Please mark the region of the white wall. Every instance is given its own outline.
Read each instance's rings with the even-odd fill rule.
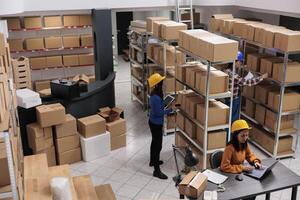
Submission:
[[[0,13],[1,15],[5,15],[17,13],[20,13],[24,11],[23,2],[23,0],[1,0],[0,3]]]

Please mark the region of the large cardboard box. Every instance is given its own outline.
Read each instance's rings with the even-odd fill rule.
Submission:
[[[185,130],[185,118],[179,111],[176,115],[176,123],[178,127],[182,130]]]
[[[229,78],[227,74],[221,71],[212,71],[211,70],[210,75],[209,94],[223,93],[228,91],[229,82]],[[196,89],[200,91],[203,94],[205,94],[206,90],[206,86],[207,72],[196,72],[196,80],[195,85]]]
[[[284,31],[288,30],[284,27],[276,26],[272,27],[268,27],[264,29],[263,28],[263,33],[264,37],[262,38],[264,38],[262,44],[263,42],[263,45],[269,48],[273,48],[274,46],[275,38],[275,34],[277,33],[281,33],[279,32]]]
[[[59,103],[54,103],[56,104],[43,105],[36,107],[37,120],[41,127],[48,127],[64,123],[66,119],[65,114],[65,108]]]
[[[255,99],[261,103],[266,104],[268,101],[268,93],[273,90],[276,90],[276,88],[274,88],[274,86],[267,84],[263,83],[261,84],[260,84],[256,86],[255,87]]]
[[[105,119],[98,115],[92,115],[90,116],[78,119],[77,124],[78,131],[82,136],[86,138],[98,135],[106,132],[106,124]]]
[[[256,104],[255,112],[255,116],[256,122],[257,120],[260,124],[264,124],[265,122],[266,109],[262,106],[258,104]]]
[[[23,43],[23,39],[8,39],[9,47],[10,45],[10,50],[14,52],[14,51],[19,52],[17,51],[22,51],[24,50]]]
[[[97,194],[98,198],[98,200],[116,200],[115,194],[114,193],[110,184],[103,184],[105,185],[101,185],[95,186],[95,190]]]
[[[91,26],[92,24],[92,19],[91,15],[79,15],[79,25],[82,26]]]
[[[46,57],[46,59],[47,67],[49,68],[62,67],[63,65],[62,60],[62,56],[50,56]]]
[[[65,122],[61,124],[55,126],[54,129],[55,138],[60,138],[75,135],[77,132],[77,125],[76,118],[75,118],[70,114],[68,114],[67,113]]]
[[[110,132],[111,138],[119,136],[126,133],[126,121],[123,119],[121,118],[115,121],[111,122],[110,122],[106,124],[106,130]]]
[[[31,57],[33,58],[29,58],[29,61],[30,67],[32,70],[43,69],[47,67],[46,61],[46,57]]]
[[[24,17],[24,25],[25,29],[31,29],[42,28],[42,20],[40,16],[36,16],[38,17]]]
[[[254,98],[255,96],[255,87],[253,86],[244,86],[243,89],[243,96],[251,98]]]
[[[179,184],[179,193],[186,196],[193,198],[198,198],[205,190],[207,186],[207,177],[200,172],[191,171],[189,174],[187,174]]]
[[[35,123],[31,123],[33,124],[28,124],[26,128],[27,130],[27,135],[29,147],[35,152],[38,152],[47,148],[51,148],[49,147],[53,146],[53,136],[51,127],[42,128],[39,124]]]
[[[245,20],[239,18],[236,18],[232,19],[221,19],[220,32],[226,34],[233,34],[234,24],[237,22],[244,22]]]
[[[268,75],[268,77],[272,77],[273,68],[276,62],[277,63],[281,63],[283,62],[283,58],[279,57],[269,57],[265,58],[261,58],[260,65],[260,72],[263,73],[267,73]]]
[[[197,106],[198,104],[202,104],[204,103],[204,99],[202,97],[198,96],[199,97],[194,97],[186,99],[186,104],[185,108],[187,113],[194,119],[196,119],[197,110]]]
[[[126,134],[123,134],[118,136],[112,137],[111,138],[111,150],[115,150],[126,146]]]
[[[36,154],[43,154],[45,153],[47,157],[48,166],[50,167],[52,166],[56,166],[56,159],[55,148],[56,147],[52,146],[51,147],[44,149],[35,153]]]
[[[196,125],[191,121],[187,118],[185,118],[185,131],[189,136],[189,137],[193,139],[196,138]]]
[[[43,49],[45,48],[44,43],[44,39],[42,38],[29,38],[25,40],[26,49],[29,50],[38,50]]]
[[[1,143],[0,141],[0,187],[5,186],[10,184],[9,170],[8,167],[6,151],[5,143]]]
[[[78,66],[79,64],[79,56],[77,55],[63,55],[63,64],[65,67],[72,66]]]
[[[62,21],[62,20],[61,16],[44,16],[44,26],[47,27],[61,27],[63,26]]]
[[[279,33],[275,33],[274,49],[275,48],[277,48],[287,52],[294,51],[299,51],[300,49],[300,33],[299,31],[295,31],[287,30],[286,31],[282,31]]]
[[[207,148],[208,150],[222,148],[226,146],[227,140],[227,135],[226,131],[216,131],[212,132],[208,132],[207,137]],[[202,128],[198,127],[197,126],[196,135],[196,139],[200,144],[202,148],[204,144],[204,132]]]
[[[70,150],[75,149],[78,147],[80,147],[80,142],[79,137],[76,133],[75,135],[69,136],[64,137],[55,139],[56,149],[58,153],[62,153]]]
[[[242,37],[247,35],[247,28],[249,21],[235,21],[233,24],[233,35],[239,36]]]
[[[300,63],[294,62],[290,63],[288,63],[286,70],[285,82],[289,83],[292,82],[299,82],[300,80]],[[283,82],[284,64],[282,63],[277,63],[273,65],[273,73],[272,75],[273,79],[277,80],[278,81]]]
[[[7,22],[8,31],[9,30],[17,30],[21,29],[21,22],[19,17],[14,17],[16,18],[6,18]]]
[[[175,69],[176,70],[175,73],[175,77],[179,80],[183,82],[186,82],[186,72],[188,68],[194,68],[198,66],[194,64],[186,64],[184,65],[177,65]]]
[[[153,24],[153,36],[160,38],[162,37],[162,24],[173,24],[173,21],[154,21]]]
[[[68,164],[70,164],[81,161],[82,160],[81,153],[81,149],[79,146],[78,148],[70,150],[71,151],[67,151],[62,153],[58,153],[57,156],[57,160],[59,165]]]
[[[247,68],[251,70],[252,71],[256,72],[260,72],[260,64],[261,64],[260,60],[263,58],[268,57],[268,55],[264,54],[252,53],[247,55]]]
[[[181,106],[180,108],[187,113],[188,113],[190,104],[188,103],[187,103],[189,98],[198,97],[199,97],[196,93],[192,92],[187,92],[185,93],[184,94],[182,100]]]
[[[88,34],[84,35],[82,35],[80,36],[81,44],[82,47],[89,47],[94,46],[93,39],[92,35]]]
[[[251,101],[247,99],[246,98],[245,109],[245,113],[250,117],[254,118],[255,114],[255,110],[256,110],[255,106],[256,104]]]
[[[47,49],[51,49],[56,48],[54,49],[62,48],[62,38],[60,37],[46,37],[44,38],[45,42],[45,48]]]
[[[63,44],[64,48],[69,48],[80,47],[80,41],[79,36],[63,36]]]
[[[269,128],[273,131],[276,131],[277,125],[277,114],[271,111],[267,110],[266,113],[265,126]],[[295,116],[293,115],[286,115],[281,117],[280,130],[290,129],[294,127],[294,122]]]
[[[79,56],[79,65],[93,65],[94,63],[94,54],[90,53],[92,54],[81,54],[77,55]]]
[[[233,19],[233,15],[231,14],[216,14],[212,16],[210,20],[210,24],[212,32],[219,32],[221,27],[222,22],[221,19]]]
[[[147,17],[146,22],[147,29],[146,27],[147,32],[151,32],[149,33],[153,32],[153,22],[156,21],[167,21],[170,19],[166,17]]]
[[[229,113],[229,107],[221,102],[213,100],[214,101],[209,101],[208,120],[208,126],[222,125],[228,123]],[[197,119],[201,124],[205,124],[205,104],[198,104],[197,107]]]
[[[67,16],[63,16],[63,22],[64,26],[68,27],[71,26],[80,26],[80,17],[77,15],[69,15]]]
[[[282,112],[289,111],[299,110],[300,106],[300,94],[295,92],[291,92],[288,91],[283,95]],[[269,106],[275,110],[278,111],[280,99],[280,92],[278,91],[273,91],[268,93],[268,106]]]
[[[163,39],[168,40],[178,40],[179,38],[179,31],[181,30],[185,30],[187,29],[187,25],[183,23],[179,23],[175,22],[174,23],[166,24],[162,24],[161,27],[161,35]]]

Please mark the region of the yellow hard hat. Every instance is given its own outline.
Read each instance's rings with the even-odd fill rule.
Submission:
[[[231,128],[231,132],[233,133],[237,131],[247,129],[251,129],[251,127],[249,127],[248,123],[244,120],[241,119],[239,120],[234,121]]]
[[[148,78],[149,87],[151,88],[158,84],[160,82],[165,79],[165,76],[161,76],[159,73],[155,73]]]

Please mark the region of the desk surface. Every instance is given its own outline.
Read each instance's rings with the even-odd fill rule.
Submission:
[[[222,173],[219,169],[215,169],[214,171],[222,174],[229,177],[223,184],[227,191],[223,192],[218,192],[218,200],[231,200],[245,198],[267,193],[284,189],[289,188],[300,185],[300,177],[282,164],[279,161],[265,178],[261,180],[257,180],[247,176],[243,174],[243,181],[239,181],[235,180],[236,174]],[[209,182],[208,185],[207,190],[217,190],[217,185]],[[270,159],[266,159],[261,162],[266,163],[270,162]]]

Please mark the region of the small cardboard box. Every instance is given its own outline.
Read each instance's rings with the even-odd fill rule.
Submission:
[[[66,117],[66,119],[64,123],[57,125],[54,128],[55,138],[60,138],[75,135],[77,132],[77,123],[76,118],[74,118],[71,114],[67,114]]]
[[[39,90],[49,89],[50,87],[50,81],[48,80],[44,81],[35,81],[35,91],[41,91]]]
[[[154,21],[153,24],[153,36],[160,38],[162,37],[162,30],[161,32],[162,28],[161,28],[162,26],[160,25],[165,24],[169,24],[174,22],[172,21]]]
[[[211,101],[209,102],[208,119],[208,126],[212,126],[225,124],[228,123],[229,107],[221,102],[217,101]],[[205,124],[205,104],[197,104],[197,119],[201,124]]]
[[[81,54],[77,55],[79,56],[79,65],[94,65],[94,54],[90,53],[92,54]]]
[[[45,27],[61,27],[63,26],[62,21],[62,20],[61,16],[45,16],[44,19],[44,23]]]
[[[103,184],[105,185],[101,185],[95,186],[95,190],[97,194],[98,198],[98,200],[116,200],[115,194],[114,193],[110,184]]]
[[[62,60],[62,56],[50,56],[46,57],[46,59],[47,67],[49,68],[62,67],[63,65]]]
[[[63,55],[63,64],[65,67],[72,66],[78,66],[79,64],[79,56],[77,55]]]
[[[108,107],[104,107],[99,109],[99,113],[97,113],[107,121],[105,122],[112,122],[120,119],[120,116],[123,111],[123,109],[116,107],[111,109],[111,108]]]
[[[23,41],[23,39],[8,39],[9,47],[10,45],[10,50],[14,52],[15,50],[15,52],[22,51],[24,50]]]
[[[33,58],[29,58],[29,61],[30,67],[32,70],[43,69],[47,67],[46,61],[46,57],[31,57]]]
[[[46,149],[44,149],[35,153],[36,154],[41,154],[45,153],[47,157],[48,165],[49,167],[54,166],[56,166],[56,161],[55,148],[56,147],[52,146]]]
[[[179,185],[178,189],[180,194],[185,195],[186,193],[187,188],[189,184],[195,176],[196,176],[198,172],[196,171],[192,171],[188,173],[179,184]]]
[[[274,49],[275,48],[277,48],[287,52],[294,51],[299,51],[300,49],[300,33],[299,31],[295,31],[287,30],[286,31],[282,31],[279,33],[275,33]]]
[[[229,78],[227,74],[221,71],[212,71],[211,70],[210,75],[209,94],[223,93],[228,91],[229,82]],[[206,90],[206,84],[207,72],[196,72],[196,80],[195,85],[196,89],[200,91],[203,94],[205,94]]]
[[[59,165],[68,164],[70,164],[81,161],[82,160],[81,153],[81,149],[79,146],[78,148],[70,150],[71,151],[67,151],[62,153],[58,153],[57,156],[57,160]]]
[[[92,24],[92,19],[91,15],[79,15],[79,25],[82,26],[91,26]]]
[[[262,63],[259,61],[263,58],[265,58],[269,56],[265,54],[252,53],[247,55],[247,68],[251,70],[252,71],[256,72],[260,72],[260,64]]]
[[[291,92],[287,91],[283,96],[282,109],[283,112],[288,111],[290,111],[299,110],[300,104],[300,94],[295,92]],[[268,93],[268,105],[275,110],[278,111],[280,99],[280,92],[278,91],[273,91]]]
[[[222,21],[219,19],[233,19],[233,15],[231,14],[216,14],[212,16],[210,20],[210,23],[212,32],[219,32],[220,30]]]
[[[194,119],[196,119],[197,110],[197,106],[198,104],[202,104],[204,103],[204,99],[198,96],[199,97],[196,97],[188,98],[186,102],[186,110],[187,108],[186,112]],[[190,105],[187,105],[188,104]]]
[[[179,111],[176,115],[176,123],[178,127],[182,130],[185,130],[185,118]]]
[[[207,135],[207,148],[208,150],[222,148],[226,146],[226,141],[227,135],[226,131],[216,131],[212,132],[209,132]],[[202,148],[204,144],[204,132],[202,128],[198,127],[197,126],[196,135],[196,139],[200,144]]]
[[[261,84],[260,84],[256,86],[255,87],[255,99],[260,102],[264,104],[266,104],[268,101],[268,93],[273,90],[275,90],[274,86],[263,83]]]
[[[63,36],[63,44],[64,48],[69,48],[80,47],[80,41],[79,36]]]
[[[187,118],[185,118],[185,131],[189,136],[189,137],[193,139],[196,138],[196,125],[191,121]]]
[[[261,58],[260,65],[260,72],[263,73],[267,73],[268,75],[268,77],[272,77],[273,67],[275,63],[279,63],[283,62],[283,58],[279,57],[268,57],[266,58]]]
[[[192,171],[188,174],[187,174],[179,184],[179,193],[188,197],[195,198],[197,198],[203,193],[207,186],[207,177],[200,172]]]
[[[275,131],[277,127],[277,114],[271,111],[267,110],[266,109],[266,114],[265,125],[273,131]],[[290,129],[294,127],[294,118],[296,118],[292,115],[286,115],[281,117],[280,130]]]
[[[187,64],[183,65],[177,65],[175,69],[176,69],[175,76],[177,79],[183,82],[186,82],[186,70],[189,68],[193,68],[197,66],[198,65],[192,64]]]
[[[63,16],[63,23],[65,27],[74,26],[80,26],[80,19],[78,15],[71,15],[67,16]]]
[[[111,122],[110,122],[106,124],[106,130],[110,132],[111,136],[111,138],[118,136],[119,136],[126,133],[126,121],[123,119],[121,118],[115,121]]]
[[[276,26],[272,27],[268,27],[265,29],[263,31],[264,38],[262,44],[263,42],[263,45],[269,48],[273,48],[274,46],[275,39],[275,35],[276,33],[280,33],[282,31],[288,30],[284,27]]]
[[[111,150],[115,150],[126,146],[126,134],[123,134],[118,136],[112,137],[111,138]]]
[[[26,49],[29,50],[38,50],[43,49],[45,48],[44,43],[44,39],[42,38],[29,38],[25,40]]]
[[[45,42],[45,48],[48,49],[52,49],[56,48],[54,49],[62,48],[62,38],[60,37],[46,37],[44,38]]]
[[[0,173],[0,187],[5,186],[10,184],[10,182],[9,171],[7,158],[6,151],[5,143],[2,143],[0,142]]]
[[[187,104],[188,98],[197,97],[198,97],[196,93],[192,92],[187,92],[185,93],[184,94],[182,99],[181,108],[181,109],[185,111],[186,112],[190,111],[189,110],[189,108],[190,104],[188,102]]]
[[[172,23],[168,24],[162,24],[161,27],[161,35],[163,39],[168,40],[178,40],[179,38],[179,31],[181,30],[185,30],[187,29],[187,25],[183,23]]]
[[[245,109],[245,113],[250,117],[254,118],[255,114],[255,109],[256,111],[255,106],[256,104],[251,101],[247,99],[246,100]]]
[[[6,18],[7,22],[8,30],[17,30],[21,29],[21,22],[19,17],[14,17],[16,18]]]
[[[77,124],[78,131],[82,136],[86,138],[95,136],[106,132],[106,124],[105,119],[98,115],[92,115],[90,116],[78,119]]]
[[[62,153],[71,150],[81,146],[80,145],[79,137],[76,133],[75,135],[69,136],[64,137],[55,139],[56,149],[58,153]]]
[[[93,39],[92,35],[88,34],[84,35],[82,35],[80,36],[81,44],[82,47],[89,47],[94,46]]]
[[[294,63],[288,63],[286,70],[286,73],[285,82],[289,83],[294,82],[299,82],[300,78],[300,63],[292,62]],[[278,81],[283,82],[284,64],[282,63],[275,63],[273,66],[273,74],[272,78]]]
[[[65,110],[64,106],[63,106],[59,103],[54,103],[56,104],[43,105],[36,107],[37,120],[41,127],[48,127],[64,123],[66,119]]]
[[[253,86],[244,86],[243,89],[243,96],[251,98],[254,98],[255,94],[255,87]]]
[[[40,16],[36,17],[24,17],[24,25],[25,29],[31,29],[42,28],[42,20]]]
[[[146,27],[147,32],[151,32],[149,33],[153,32],[153,22],[156,21],[167,21],[170,19],[166,17],[147,17],[146,22],[147,29]]]
[[[256,104],[255,112],[255,116],[256,122],[257,120],[260,124],[264,124],[265,122],[266,109],[262,106],[258,104]]]
[[[33,124],[29,124],[26,126],[27,132],[28,142],[30,149],[31,147],[34,152],[37,152],[50,147],[53,146],[53,136],[51,127],[42,128],[38,123],[31,123]]]

